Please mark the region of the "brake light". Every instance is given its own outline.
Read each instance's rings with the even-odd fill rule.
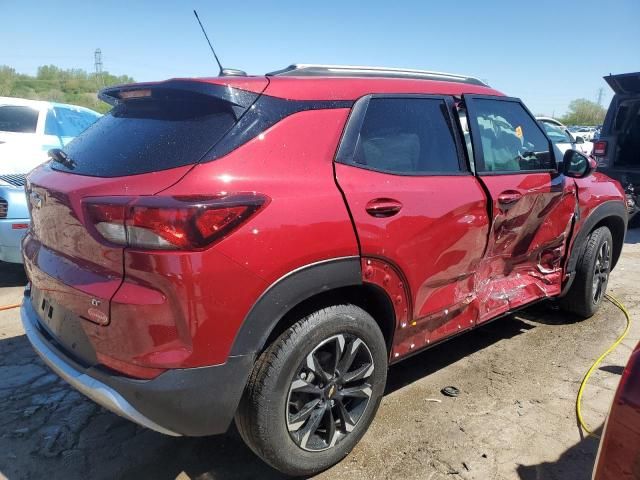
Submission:
[[[105,239],[114,244],[136,248],[158,250],[197,250],[205,248],[224,237],[259,211],[268,198],[258,194],[235,194],[235,195],[175,197],[108,197],[87,199],[84,204],[88,220],[92,223],[96,231]]]
[[[606,154],[607,146],[607,142],[603,140],[602,140],[595,142],[593,148],[593,155],[598,156],[605,156]]]
[[[144,89],[142,90],[136,90],[122,91],[118,94],[121,99],[131,99],[140,98],[151,97],[151,89]]]

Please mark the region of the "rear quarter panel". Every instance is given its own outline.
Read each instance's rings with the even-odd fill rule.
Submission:
[[[131,359],[137,364],[149,366],[196,366],[225,363],[236,334],[248,312],[263,292],[278,279],[296,269],[315,262],[333,258],[358,255],[358,245],[346,207],[334,180],[333,158],[349,109],[329,109],[300,112],[287,117],[246,144],[224,157],[197,165],[183,179],[160,194],[169,196],[247,192],[257,192],[268,196],[269,202],[250,220],[214,246],[201,252],[141,252],[125,249],[125,277],[123,286],[113,299],[112,310],[114,332],[109,332],[107,341],[121,360]],[[137,338],[120,342],[130,322],[138,322]],[[128,306],[135,300],[144,304],[133,309]],[[139,295],[147,291],[149,301]],[[147,356],[136,354],[142,351],[150,352]]]

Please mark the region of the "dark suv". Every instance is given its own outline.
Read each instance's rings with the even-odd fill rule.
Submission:
[[[595,162],[572,149],[559,159],[544,131],[519,99],[508,98],[474,78],[442,73],[372,68],[298,65],[264,76],[226,76],[204,79],[179,79],[104,89],[100,97],[114,105],[110,112],[28,177],[27,189],[33,222],[23,244],[24,260],[30,281],[21,310],[26,334],[45,362],[77,389],[105,407],[148,428],[171,435],[203,436],[225,432],[234,418],[244,440],[265,461],[285,473],[301,475],[321,471],[343,458],[366,432],[380,403],[389,364],[542,299],[557,298],[566,309],[587,318],[601,303],[610,271],[620,256],[628,219],[621,185],[594,170]]]
[[[640,208],[639,202],[640,188],[640,72],[605,76],[604,78],[615,93],[606,115],[599,139],[594,144],[593,154],[598,158],[598,169],[615,179],[619,180],[626,192],[629,214],[633,226],[640,226],[640,216],[634,216]]]

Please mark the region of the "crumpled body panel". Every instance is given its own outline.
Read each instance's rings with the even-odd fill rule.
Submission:
[[[573,181],[562,176],[554,176],[547,173],[486,177],[482,179],[495,200],[503,190],[513,189],[523,196],[514,206],[506,208],[497,201],[493,200],[493,221],[488,240],[487,251],[475,278],[479,307],[479,324],[504,313],[541,298],[557,295],[561,292],[562,274],[562,264],[576,208],[575,186]]]
[[[481,180],[467,177],[467,181],[483,182],[491,197],[485,204],[486,216],[475,210],[467,217],[460,210],[442,215],[438,224],[431,214],[420,229],[419,218],[413,217],[413,236],[400,238],[401,230],[364,225],[366,216],[356,216],[363,224],[360,234],[364,256],[362,262],[363,280],[383,288],[392,300],[397,320],[390,361],[396,361],[421,349],[537,300],[561,293],[568,239],[571,235],[577,200],[575,183],[571,179],[547,173],[487,177]],[[518,191],[523,197],[515,204],[506,209],[495,200],[503,190]],[[426,236],[425,229],[441,226],[432,236]],[[410,257],[411,248],[419,248],[419,256]],[[393,239],[407,243],[392,244]],[[469,203],[464,208],[472,208]]]

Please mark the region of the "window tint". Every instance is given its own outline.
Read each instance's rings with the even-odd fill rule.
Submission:
[[[554,168],[554,163],[549,151],[549,143],[535,120],[531,118],[522,106],[518,102],[483,99],[474,99],[475,116],[473,120],[478,131],[481,142],[484,164],[477,166],[479,171],[490,172],[513,172]]]
[[[460,170],[454,137],[445,102],[439,99],[373,98],[369,103],[361,130],[354,158],[355,163],[375,169],[397,173],[415,174],[435,172],[456,172]]]
[[[173,90],[155,97],[132,100],[120,103],[67,145],[64,150],[77,164],[72,173],[106,177],[111,177],[145,173],[177,167],[198,162],[221,137],[234,125],[236,120],[231,104],[211,96]],[[65,166],[55,163],[52,168],[69,171]]]
[[[0,106],[0,131],[8,132],[29,133],[35,133],[38,119],[38,111],[29,107],[23,106],[3,105],[5,106]]]

